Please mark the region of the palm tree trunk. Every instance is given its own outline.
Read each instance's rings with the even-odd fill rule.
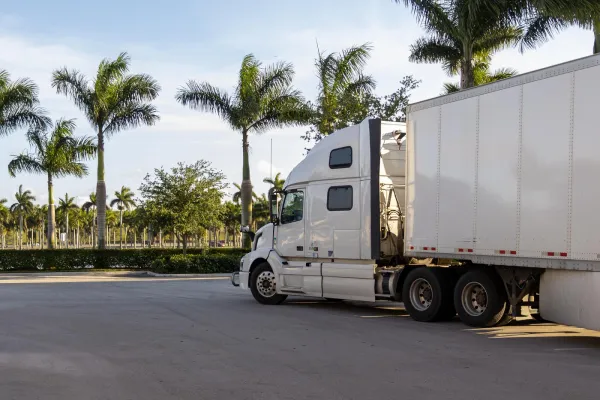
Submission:
[[[69,229],[69,214],[68,209],[65,210],[66,218],[66,247],[68,250],[69,246],[69,238],[70,234]]]
[[[252,222],[252,185],[250,177],[249,158],[249,152],[248,131],[244,130],[242,133],[243,139],[243,178],[241,186],[241,199],[242,217],[241,226],[251,226]],[[244,247],[250,248],[251,244],[250,236],[246,233],[244,236]]]
[[[23,215],[21,211],[19,218],[19,250],[22,250],[22,240],[23,222]]]
[[[122,209],[118,210],[120,211],[120,249],[123,249],[123,211]]]
[[[463,57],[461,61],[461,81],[460,85],[462,90],[470,88],[475,86],[474,79],[474,70],[473,66],[474,62],[473,56],[472,43],[466,41],[463,45]]]
[[[55,236],[56,238],[55,231],[55,209],[53,195],[53,187],[52,176],[48,173],[48,237],[48,249],[55,249]]]
[[[106,190],[104,164],[104,136],[101,128],[98,132],[98,151],[97,155],[98,159],[97,182],[96,195],[98,219],[98,249],[106,249],[106,238],[107,234],[106,227]]]

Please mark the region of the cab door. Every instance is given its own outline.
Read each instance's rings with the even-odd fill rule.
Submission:
[[[278,254],[286,259],[286,264],[282,265],[279,286],[282,292],[293,294],[295,293],[316,296],[322,296],[320,264],[312,263],[305,258],[305,249],[306,225],[308,218],[306,196],[306,187],[289,189],[284,198],[277,228],[276,243],[275,248]]]

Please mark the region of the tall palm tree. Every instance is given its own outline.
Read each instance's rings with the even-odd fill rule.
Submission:
[[[252,185],[250,177],[249,156],[249,134],[254,133],[261,133],[271,129],[308,123],[312,114],[300,92],[292,86],[294,71],[292,64],[281,62],[265,67],[251,54],[243,58],[240,70],[238,83],[233,93],[230,94],[206,82],[200,83],[189,81],[186,86],[179,89],[175,99],[183,105],[198,110],[217,114],[235,130],[242,134],[243,178],[241,187],[242,225],[250,225],[252,220]],[[245,235],[245,244],[247,248],[250,244],[249,235]]]
[[[518,72],[511,68],[500,68],[495,70],[491,70],[491,56],[488,54],[481,54],[475,57],[474,66],[474,86],[477,86],[494,82],[512,77],[518,74]],[[448,94],[460,91],[460,85],[457,83],[445,83],[443,94]]]
[[[48,191],[48,248],[54,248],[55,240],[55,208],[53,194],[53,179],[68,176],[84,177],[87,173],[87,167],[82,161],[93,157],[96,153],[97,148],[93,138],[89,137],[74,137],[73,132],[76,126],[73,120],[57,120],[50,135],[43,128],[35,128],[28,131],[27,138],[35,153],[23,153],[15,157],[8,165],[9,174],[14,177],[17,172],[27,172],[47,175]]]
[[[445,71],[451,75],[460,72],[460,84],[461,90],[475,86],[474,67],[474,62],[478,54],[490,54],[518,43],[523,31],[497,10],[503,5],[505,0],[501,0],[497,7],[492,7],[492,3],[484,4],[485,0],[394,0],[404,3],[411,8],[428,35],[417,40],[411,47],[410,61],[421,63],[442,63]]]
[[[93,211],[92,215],[90,228],[91,242],[91,246],[95,248],[95,239],[94,232],[95,234],[96,215],[96,211],[97,197],[95,192],[92,192],[89,196],[89,200],[82,205],[81,209],[87,213]]]
[[[20,128],[29,127],[34,127],[42,128],[50,123],[49,117],[45,116],[45,111],[39,107],[38,95],[39,91],[37,85],[29,79],[24,78],[11,81],[9,73],[4,70],[0,70],[0,137],[8,134]]]
[[[37,200],[30,190],[23,190],[23,186],[20,184],[18,191],[15,195],[16,202],[10,206],[10,211],[18,217],[19,221],[19,250],[23,249],[22,248],[22,237],[24,225],[24,220],[27,215],[33,211],[34,207],[33,201]]]
[[[69,237],[70,233],[69,226],[69,215],[71,211],[79,208],[75,202],[75,197],[69,197],[68,193],[65,193],[65,197],[63,199],[59,199],[59,205],[57,211],[61,213],[65,221],[66,239],[66,247],[69,248]]]
[[[9,209],[6,206],[7,199],[0,198],[0,245],[3,250],[6,243],[5,238],[6,230],[10,222],[11,216]]]
[[[318,92],[313,123],[316,129],[314,133],[314,139],[319,140],[324,136],[332,133],[336,130],[346,127],[351,119],[351,115],[360,105],[364,97],[368,95],[375,89],[376,83],[372,77],[364,74],[363,70],[370,55],[372,48],[370,44],[366,43],[360,46],[353,46],[338,53],[334,52],[326,54],[319,50],[318,57],[315,61],[316,73],[319,81],[318,86]]]
[[[83,111],[90,123],[97,133],[98,143],[97,197],[98,227],[98,248],[105,248],[106,200],[105,170],[104,162],[105,140],[112,135],[128,128],[133,128],[143,125],[154,125],[159,119],[157,110],[150,102],[156,98],[160,90],[158,83],[151,76],[144,74],[128,74],[130,59],[127,53],[122,53],[114,60],[104,59],[99,65],[96,76],[90,84],[86,77],[76,70],[69,70],[65,67],[53,72],[52,86],[60,93],[70,97],[78,108]]]
[[[274,189],[278,191],[282,191],[286,180],[281,178],[281,174],[279,171],[275,176],[274,178],[264,178],[262,182],[272,185]]]
[[[120,213],[119,217],[120,229],[120,248],[123,249],[123,213],[125,210],[129,210],[135,205],[134,198],[134,194],[131,189],[125,186],[122,186],[121,190],[114,193],[115,197],[110,203],[110,207],[116,206]]]

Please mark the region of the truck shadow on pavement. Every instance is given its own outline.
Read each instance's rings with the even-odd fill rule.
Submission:
[[[456,316],[452,321],[434,323],[442,326],[446,329],[459,332],[465,332],[492,339],[534,339],[537,344],[551,347],[556,351],[582,351],[597,350],[600,354],[600,332],[547,322],[540,322],[528,317],[521,317],[505,326],[488,328],[474,328],[466,327]],[[333,302],[319,299],[310,300],[304,299],[289,299],[284,305],[307,308],[316,308],[342,314],[350,314],[355,317],[369,319],[392,319],[396,318],[411,319],[401,303],[375,303],[348,301]],[[415,324],[423,324],[415,321],[406,321]],[[529,344],[531,340],[524,340]]]

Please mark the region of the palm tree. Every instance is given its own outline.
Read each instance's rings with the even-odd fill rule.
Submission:
[[[25,78],[19,79],[11,82],[9,73],[4,70],[0,70],[0,137],[7,135],[17,129],[27,127],[34,127],[43,128],[50,123],[49,118],[44,115],[45,111],[39,107],[38,93],[39,91],[37,85],[29,79]]]
[[[27,215],[33,211],[34,207],[33,201],[37,200],[32,194],[30,190],[23,191],[23,187],[24,186],[20,185],[18,191],[15,195],[16,202],[10,206],[10,212],[18,216],[19,222],[19,250],[23,249],[22,248],[22,238],[24,223],[24,219]]]
[[[261,133],[270,129],[304,124],[308,122],[312,114],[300,92],[292,86],[294,71],[292,64],[281,62],[265,67],[250,53],[243,60],[239,74],[239,80],[234,92],[230,94],[206,82],[200,83],[189,81],[186,86],[179,89],[175,99],[183,105],[198,110],[217,114],[235,130],[242,134],[243,178],[241,187],[242,225],[250,225],[252,220],[252,185],[250,177],[249,156],[249,142],[248,138],[251,133]],[[245,235],[245,246],[250,246],[249,236]]]
[[[315,109],[314,124],[317,131],[313,133],[316,140],[320,140],[324,135],[328,135],[339,129],[346,127],[351,118],[351,114],[359,105],[364,97],[369,94],[375,89],[376,83],[371,76],[362,73],[373,47],[367,43],[360,46],[354,46],[344,50],[340,53],[333,53],[325,54],[319,51],[318,57],[315,62],[317,76],[319,80],[318,93]]]
[[[414,14],[427,32],[428,36],[418,39],[411,47],[410,61],[421,63],[442,63],[444,70],[452,75],[460,71],[460,84],[461,90],[475,86],[474,67],[474,62],[477,56],[483,54],[492,54],[497,51],[518,43],[522,34],[522,29],[518,28],[499,9],[508,7],[504,2],[509,0],[501,0],[497,6],[492,6],[491,0],[486,5],[484,0],[394,0],[398,2],[402,2],[411,7]]]
[[[272,185],[274,189],[278,191],[282,191],[286,180],[281,178],[281,174],[279,171],[275,176],[274,178],[264,178],[262,182]]]
[[[491,66],[491,56],[482,54],[475,57],[474,68],[474,80],[475,86],[483,85],[512,77],[518,74],[518,72],[511,68],[502,68],[492,71],[490,70]],[[443,94],[448,94],[460,91],[460,85],[457,83],[445,83]]]
[[[79,208],[75,202],[75,197],[69,197],[68,193],[65,193],[64,199],[59,199],[59,205],[57,211],[61,213],[65,221],[66,239],[66,247],[69,248],[69,237],[70,233],[69,226],[69,214],[72,210],[79,209]]]
[[[593,0],[568,0],[565,5],[562,1],[537,0],[531,2],[537,5],[534,12],[525,8],[515,15],[521,18],[525,22],[526,29],[521,42],[521,50],[528,48],[533,48],[553,37],[554,33],[573,25],[586,29],[591,29],[594,33],[594,39],[593,54],[600,53],[600,2]]]
[[[120,214],[119,218],[120,224],[120,248],[123,249],[123,213],[125,210],[129,210],[135,205],[134,198],[134,194],[131,189],[125,186],[122,186],[121,190],[114,193],[115,197],[110,203],[110,207],[114,207],[116,205],[118,210]]]
[[[90,158],[96,154],[97,147],[92,137],[85,137],[77,138],[72,136],[75,128],[74,120],[58,120],[55,124],[53,129],[49,136],[43,128],[35,128],[28,131],[27,138],[30,144],[34,149],[34,154],[24,153],[15,157],[8,165],[9,174],[14,177],[17,172],[25,172],[47,174],[48,192],[48,248],[54,248],[55,240],[55,212],[53,194],[53,179],[71,175],[81,177],[87,175],[87,167],[82,161]]]
[[[100,64],[95,78],[91,84],[86,77],[76,70],[69,70],[65,67],[53,72],[52,86],[60,93],[70,97],[78,108],[83,111],[90,123],[97,133],[98,143],[97,197],[98,227],[98,248],[105,248],[106,203],[106,190],[104,161],[105,139],[112,135],[128,128],[133,128],[143,125],[154,125],[159,119],[157,109],[149,102],[156,98],[160,90],[158,83],[151,77],[145,74],[128,74],[130,59],[127,53],[122,53],[114,60],[104,59]]]
[[[4,249],[6,244],[5,238],[6,230],[10,222],[11,216],[9,209],[5,205],[7,201],[6,199],[0,198],[0,244],[2,249]]]
[[[87,213],[91,210],[93,210],[93,214],[90,227],[91,242],[91,246],[94,247],[95,245],[94,234],[95,230],[96,216],[96,208],[97,200],[96,193],[92,192],[89,196],[89,200],[82,205],[81,209]]]

